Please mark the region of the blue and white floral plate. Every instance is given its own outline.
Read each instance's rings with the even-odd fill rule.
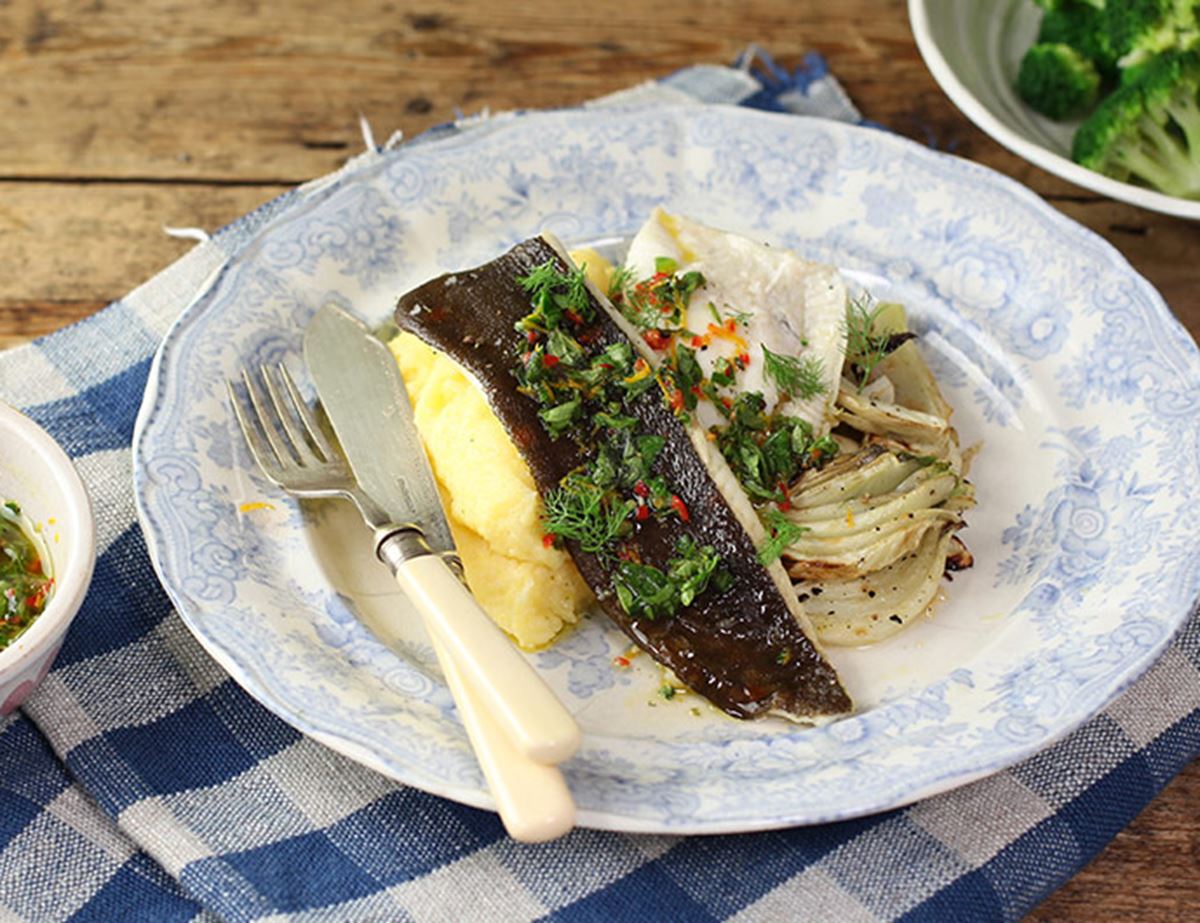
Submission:
[[[311,736],[398,780],[476,806],[491,802],[417,619],[371,554],[368,533],[345,505],[300,506],[262,480],[247,455],[227,408],[223,381],[244,366],[283,359],[299,374],[301,331],[317,306],[331,300],[381,322],[399,293],[441,272],[476,264],[546,227],[570,243],[629,235],[657,205],[842,266],[881,297],[904,301],[951,402],[964,444],[983,443],[973,472],[979,503],[964,534],[977,564],[948,583],[936,615],[872,650],[830,652],[861,710],[819,730],[730,720],[690,695],[663,700],[657,672],[644,656],[623,670],[611,663],[627,642],[598,616],[532,660],[577,715],[586,735],[582,751],[565,767],[584,825],[633,831],[722,832],[834,820],[895,807],[1011,765],[1056,739],[1097,711],[1147,667],[1185,619],[1200,587],[1200,360],[1195,346],[1151,287],[1112,248],[1006,178],[879,131],[731,108],[703,106],[647,110],[567,111],[497,120],[370,160],[277,217],[235,256],[167,335],[152,373],[135,448],[136,486],[142,520],[162,579],[188,626],[218,661],[266,706]]]

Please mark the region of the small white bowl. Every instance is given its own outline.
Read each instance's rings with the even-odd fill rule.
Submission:
[[[95,531],[90,499],[70,459],[51,437],[32,420],[7,405],[0,402],[0,502],[15,501],[38,532],[47,553],[46,569],[55,580],[54,592],[44,610],[24,632],[0,652],[0,715],[6,715],[20,705],[48,672],[89,586],[95,562]]]
[[[1200,221],[1200,201],[1178,198],[1110,178],[1080,166],[1070,159],[1071,140],[1078,122],[1056,122],[1036,114],[1017,96],[1014,86],[1020,60],[1037,35],[1042,13],[1032,0],[909,0],[909,17],[916,43],[932,75],[954,104],[981,129],[1011,151],[1051,173],[1097,193],[1153,211]]]

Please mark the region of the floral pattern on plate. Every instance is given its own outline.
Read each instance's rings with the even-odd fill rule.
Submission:
[[[586,733],[583,749],[565,768],[585,825],[638,831],[718,832],[820,822],[891,808],[1011,765],[1060,737],[1100,709],[1149,665],[1185,619],[1200,587],[1200,364],[1195,346],[1157,295],[1112,248],[1010,180],[880,131],[724,107],[571,111],[499,119],[371,158],[276,215],[235,255],[164,340],[148,390],[134,450],[139,511],[163,581],[189,627],[223,666],[268,707],[315,738],[401,781],[482,807],[489,797],[415,615],[370,553],[369,537],[349,512],[294,503],[260,479],[234,428],[223,394],[223,380],[245,365],[287,360],[300,378],[301,331],[318,304],[331,300],[381,322],[399,293],[437,274],[473,265],[546,228],[572,243],[631,235],[655,204],[836,264],[879,297],[906,303],[926,354],[948,393],[964,443],[983,443],[972,475],[980,500],[964,536],[978,563],[950,583],[935,615],[873,649],[830,652],[861,708],[850,718],[813,730],[777,722],[735,723],[692,696],[661,697],[659,673],[645,656],[615,667],[626,641],[599,617],[586,617],[573,635],[531,659],[577,715]]]

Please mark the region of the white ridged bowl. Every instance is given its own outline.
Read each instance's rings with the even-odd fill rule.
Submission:
[[[55,590],[45,609],[27,630],[0,652],[0,715],[6,715],[21,705],[48,672],[89,587],[95,560],[95,532],[90,499],[70,459],[52,438],[32,420],[6,404],[0,403],[0,501],[17,501],[26,517],[38,530],[48,558],[47,569],[55,581]]]
[[[1036,36],[1043,11],[1030,0],[909,0],[909,16],[916,44],[934,78],[962,113],[1000,144],[1044,170],[1094,192],[1153,211],[1200,221],[1200,201],[1178,198],[1110,178],[1080,166],[1070,159],[1071,140],[1078,122],[1056,122],[1034,113],[1019,97],[1013,88],[1020,60]]]

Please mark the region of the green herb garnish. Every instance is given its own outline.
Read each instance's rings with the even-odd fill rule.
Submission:
[[[704,379],[703,371],[696,357],[695,351],[689,347],[680,344],[676,346],[674,357],[666,361],[662,372],[668,393],[677,390],[681,396],[676,403],[681,415],[696,408],[701,385]]]
[[[699,546],[690,536],[684,536],[678,542],[675,554],[668,563],[668,576],[679,589],[680,605],[687,606],[707,589],[711,581],[721,591],[728,589],[731,577],[727,571],[718,570],[721,560],[712,545]]]
[[[874,324],[883,306],[879,304],[872,309],[868,307],[868,300],[864,297],[848,301],[846,317],[846,338],[845,355],[850,364],[857,370],[859,377],[857,384],[860,391],[865,386],[876,366],[886,357],[891,347],[891,335],[874,331]]]
[[[785,549],[793,544],[804,534],[811,530],[790,520],[781,512],[775,509],[769,509],[762,518],[770,533],[769,538],[764,542],[757,555],[759,563],[765,566],[779,559]]]
[[[766,375],[774,380],[780,390],[803,400],[825,393],[827,389],[823,380],[824,372],[823,365],[820,359],[814,356],[802,358],[777,354],[770,351],[764,343],[762,349],[764,357]]]
[[[681,331],[684,314],[693,293],[706,282],[703,275],[695,271],[678,274],[678,264],[670,258],[659,256],[656,260],[656,276],[634,283],[631,269],[624,267],[615,270],[610,280],[609,297],[631,324],[644,331],[658,330]]]
[[[733,581],[712,546],[701,546],[688,537],[680,540],[664,569],[638,562],[636,542],[625,545],[639,522],[676,516],[687,522],[687,506],[654,466],[667,441],[663,435],[641,432],[631,402],[660,383],[660,379],[626,340],[594,348],[596,331],[582,322],[593,314],[582,271],[562,272],[551,259],[519,280],[530,296],[532,311],[516,325],[523,335],[513,371],[522,393],[537,401],[539,418],[546,433],[554,440],[569,433],[586,455],[582,463],[545,496],[542,519],[548,542],[557,537],[575,543],[585,553],[624,559],[613,571],[613,588],[621,605],[635,618],[667,618],[711,587],[726,589]],[[655,330],[674,324],[677,333],[688,298],[703,281],[699,273],[674,274],[675,265],[659,262],[659,275],[630,288],[628,273],[614,272],[610,293],[628,315],[630,310],[654,312]],[[662,383],[687,396],[692,409],[705,377],[693,350],[678,344],[661,371]]]
[[[631,561],[622,562],[614,576],[614,586],[620,605],[631,617],[653,620],[673,616],[681,606],[688,606],[711,585],[722,593],[732,585],[732,576],[720,566],[721,559],[712,546],[701,546],[688,536],[680,539],[665,571],[653,566]]]
[[[578,396],[573,399],[557,405],[539,410],[539,417],[551,437],[556,439],[581,417],[582,403]]]
[[[560,324],[565,313],[569,311],[581,319],[588,320],[592,318],[592,308],[586,285],[586,269],[582,267],[564,273],[559,270],[551,258],[517,280],[530,295],[534,311],[518,322],[518,330],[552,330]]]
[[[745,392],[736,398],[729,412],[729,422],[723,431],[717,431],[717,445],[750,498],[758,502],[769,501],[784,502],[788,499],[787,486],[801,471],[822,465],[838,453],[838,444],[829,436],[815,438],[811,425],[802,419],[783,415],[769,415],[765,413],[765,400],[759,392]]]
[[[628,516],[635,504],[631,501],[621,500],[582,477],[568,476],[561,486],[546,496],[543,515],[543,527],[546,533],[578,542],[584,553],[603,554],[623,530]]]
[[[633,271],[630,267],[622,265],[613,270],[610,276],[607,295],[614,304],[618,304],[626,298],[634,283]]]

